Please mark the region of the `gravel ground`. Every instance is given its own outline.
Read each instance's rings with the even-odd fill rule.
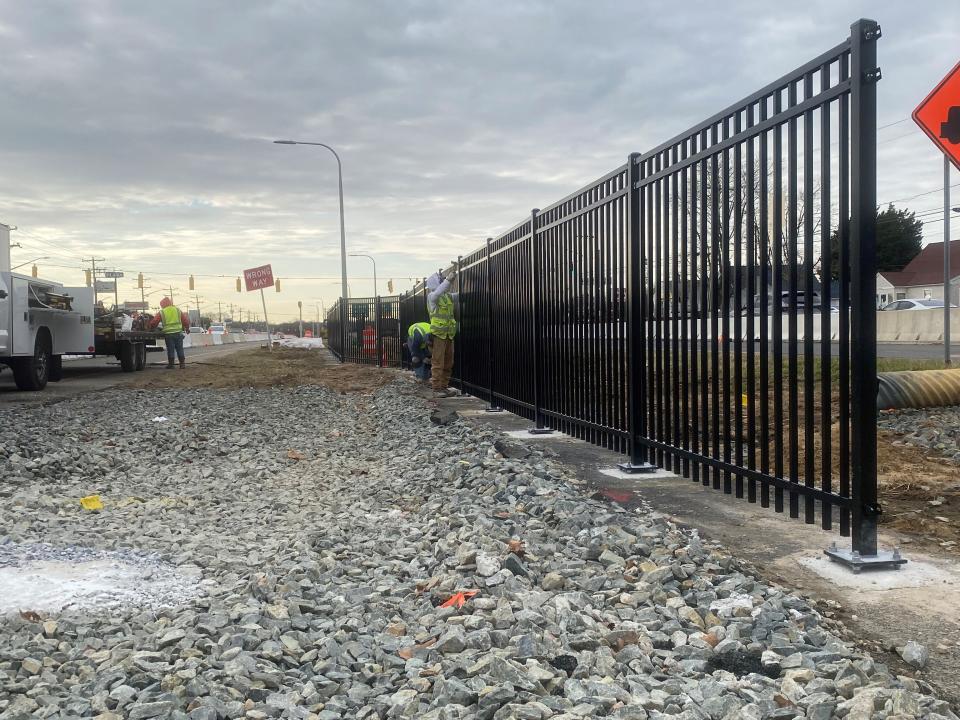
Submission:
[[[456,421],[440,425],[406,382],[367,395],[342,394],[323,387],[232,390],[120,390],[75,398],[52,407],[4,411],[5,440],[0,452],[0,547],[13,566],[77,551],[121,554],[132,562],[161,562],[188,577],[199,572],[195,598],[161,610],[138,600],[53,614],[13,613],[0,618],[0,718],[98,716],[102,718],[443,718],[671,718],[724,720],[799,717],[897,720],[958,717],[916,680],[897,676],[840,640],[807,602],[748,574],[737,561],[648,509],[629,511],[581,496],[573,478],[547,455],[506,445],[497,434]],[[98,492],[105,508],[95,513],[81,509],[78,498]],[[922,665],[924,650],[913,646],[906,656]]]
[[[960,464],[960,406],[918,409],[905,409],[880,413],[878,427],[903,436],[903,442],[925,449],[933,450],[955,463]]]

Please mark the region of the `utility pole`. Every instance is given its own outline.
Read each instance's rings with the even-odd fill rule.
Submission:
[[[222,325],[223,320],[222,313],[222,306],[221,301],[218,301],[218,315],[219,321]]]
[[[98,258],[92,257],[88,259],[82,259],[83,264],[89,262],[91,265],[91,274],[94,292],[94,304],[96,304],[98,300],[97,289],[97,283],[96,262],[104,262],[105,258]]]
[[[171,301],[171,303],[174,303],[173,290],[172,285],[170,285],[169,288],[169,297]]]
[[[302,338],[303,336],[303,320],[302,305],[302,301],[298,301],[299,319],[299,337]]]

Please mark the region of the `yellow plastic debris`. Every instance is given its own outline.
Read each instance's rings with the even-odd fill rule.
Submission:
[[[90,495],[80,499],[80,503],[83,508],[90,511],[99,510],[104,508],[99,495]]]

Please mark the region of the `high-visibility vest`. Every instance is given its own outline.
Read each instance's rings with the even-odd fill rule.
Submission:
[[[421,335],[421,341],[420,348],[425,347],[426,343],[426,335],[430,333],[431,329],[430,323],[424,322],[419,322],[411,325],[408,330],[408,338],[413,338],[416,332],[419,331]]]
[[[438,338],[451,339],[455,336],[457,329],[457,325],[454,313],[454,304],[450,295],[445,293],[438,298],[437,303],[436,311],[430,315],[430,324],[431,334]]]
[[[174,304],[160,309],[161,320],[164,334],[170,334],[182,332],[183,328],[180,311]]]

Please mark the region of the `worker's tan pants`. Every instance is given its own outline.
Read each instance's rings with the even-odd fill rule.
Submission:
[[[454,340],[450,339],[435,337],[433,341],[432,356],[432,386],[434,390],[441,391],[446,390],[449,384],[454,360]]]

